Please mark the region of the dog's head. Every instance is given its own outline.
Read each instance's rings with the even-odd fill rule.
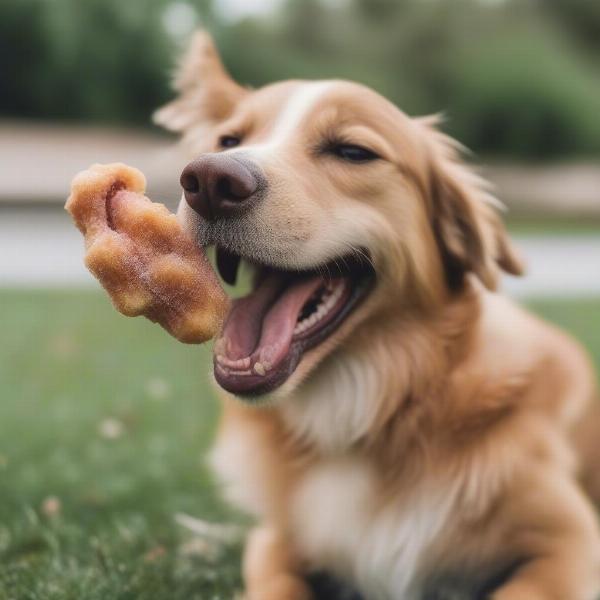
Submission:
[[[459,161],[456,144],[435,129],[435,119],[412,119],[370,89],[347,81],[286,81],[251,90],[240,86],[227,75],[208,36],[197,33],[174,82],[180,96],[155,114],[158,123],[182,134],[196,157],[182,172],[181,182],[186,194],[180,206],[180,216],[202,245],[215,245],[218,268],[225,281],[234,282],[240,258],[255,267],[255,284],[252,293],[234,302],[215,347],[215,376],[221,387],[242,397],[255,398],[277,389],[279,397],[288,394],[341,344],[349,343],[355,331],[375,317],[382,323],[406,310],[433,311],[461,289],[466,275],[473,272],[487,288],[495,288],[500,269],[517,274],[520,268],[484,184]]]

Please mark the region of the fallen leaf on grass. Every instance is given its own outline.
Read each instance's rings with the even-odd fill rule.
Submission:
[[[207,561],[212,562],[216,561],[220,557],[223,545],[218,543],[198,537],[195,537],[180,546],[179,551],[180,555],[187,558],[190,557],[199,557]]]
[[[55,517],[59,515],[62,507],[61,502],[57,497],[53,496],[49,496],[42,502],[41,509],[41,513],[50,518]]]
[[[125,432],[125,428],[122,422],[114,418],[105,418],[100,424],[98,428],[99,433],[103,438],[108,439],[117,439],[121,437]]]
[[[146,383],[145,389],[148,396],[155,400],[163,400],[167,399],[171,392],[169,383],[165,380],[157,377],[149,379]]]
[[[147,552],[144,556],[144,561],[152,563],[157,561],[161,558],[166,555],[166,550],[163,545],[158,545]]]
[[[226,544],[233,544],[238,542],[243,539],[246,529],[236,524],[226,523],[227,524],[210,522],[178,512],[175,516],[175,520],[178,524],[199,536],[206,539],[211,539]]]

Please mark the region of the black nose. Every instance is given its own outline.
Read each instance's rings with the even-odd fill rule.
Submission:
[[[180,181],[186,200],[190,207],[207,220],[211,220],[236,215],[247,209],[261,187],[262,178],[252,163],[240,157],[235,158],[216,154],[207,154],[188,164],[181,173]]]

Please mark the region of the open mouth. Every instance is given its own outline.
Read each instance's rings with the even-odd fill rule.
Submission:
[[[367,253],[343,257],[314,269],[301,271],[281,270],[268,265],[252,263],[255,268],[255,281],[252,291],[244,297],[233,300],[220,336],[214,346],[214,369],[215,377],[220,386],[232,393],[243,396],[253,396],[267,393],[284,383],[297,367],[304,353],[328,338],[340,325],[369,292],[375,279],[375,274]],[[216,251],[217,267],[222,278],[229,283],[235,282],[240,257],[218,247]]]

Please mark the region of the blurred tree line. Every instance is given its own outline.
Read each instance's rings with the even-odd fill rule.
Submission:
[[[391,98],[410,114],[444,111],[448,130],[476,152],[534,158],[600,154],[600,1],[589,0],[287,0],[275,14],[231,22],[215,0],[4,0],[0,4],[0,115],[9,116],[148,124],[151,111],[170,97],[169,74],[176,56],[189,32],[200,23],[214,34],[229,70],[244,84],[258,85],[283,78],[343,77],[366,83]]]

